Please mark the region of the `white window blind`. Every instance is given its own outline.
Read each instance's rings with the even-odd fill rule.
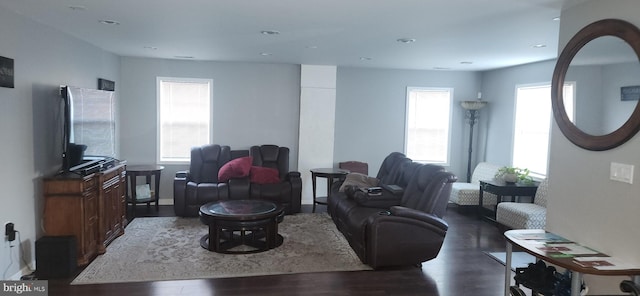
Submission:
[[[158,90],[159,109],[158,113],[159,129],[158,145],[159,149],[159,162],[188,162],[190,158],[190,149],[194,147],[209,144],[211,135],[211,109],[213,81],[209,79],[163,78],[157,78]]]
[[[407,102],[405,136],[405,152],[408,157],[416,161],[427,163],[448,164],[449,158],[452,89],[434,88],[425,88],[409,87],[407,90]]]

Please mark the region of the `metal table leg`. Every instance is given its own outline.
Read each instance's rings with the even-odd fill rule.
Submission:
[[[509,296],[510,294],[511,278],[511,271],[512,251],[512,247],[511,243],[507,242],[506,245],[505,276],[505,283],[504,296]]]
[[[580,296],[582,283],[582,273],[573,271],[575,272],[572,272],[571,291],[571,296]]]

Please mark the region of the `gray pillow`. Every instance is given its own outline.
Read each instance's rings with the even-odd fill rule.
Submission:
[[[379,181],[377,178],[368,176],[364,174],[358,173],[351,173],[347,174],[343,183],[339,189],[339,192],[344,192],[345,186],[355,186],[359,188],[365,188],[374,187],[378,185]]]

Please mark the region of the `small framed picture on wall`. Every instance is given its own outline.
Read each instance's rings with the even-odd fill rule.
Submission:
[[[13,59],[0,56],[0,87],[10,88],[14,88],[14,61]]]
[[[621,87],[621,100],[624,101],[633,101],[640,100],[640,86],[624,86],[626,87]]]
[[[114,91],[115,89],[115,83],[116,82],[105,79],[99,78],[98,81],[98,88],[99,90]]]

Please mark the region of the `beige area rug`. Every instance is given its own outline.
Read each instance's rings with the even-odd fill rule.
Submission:
[[[263,275],[336,271],[371,270],[369,266],[362,264],[347,242],[326,213],[311,214],[303,213],[286,216],[279,226],[279,232],[285,240],[280,247],[265,252],[239,255],[213,253],[200,247],[200,239],[209,229],[196,218],[160,217],[148,218],[137,218],[125,229],[125,234],[112,242],[108,247],[106,253],[97,257],[71,284],[85,284],[148,281],[255,276]]]

